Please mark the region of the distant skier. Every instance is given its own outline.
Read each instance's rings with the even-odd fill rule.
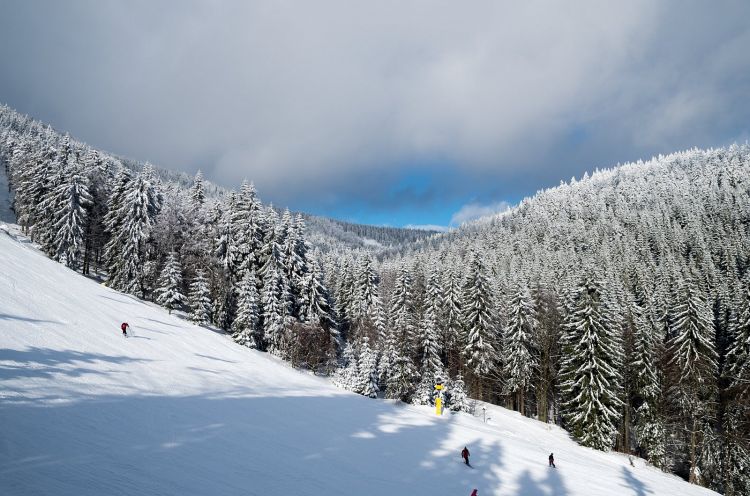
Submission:
[[[478,491],[477,489],[473,489],[472,494],[471,492],[470,496],[478,496]]]
[[[121,325],[122,334],[124,337],[128,337],[127,330],[130,327],[128,323],[127,322],[123,322]]]
[[[470,453],[467,447],[463,447],[465,448],[461,451],[461,455],[465,462],[465,464],[470,466],[469,459]]]
[[[553,453],[550,453],[549,457],[548,458],[549,462],[549,466],[553,468],[556,468],[554,461],[554,458]]]

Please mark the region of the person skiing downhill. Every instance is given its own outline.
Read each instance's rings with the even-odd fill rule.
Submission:
[[[124,337],[128,337],[127,330],[130,327],[128,323],[127,322],[123,322],[121,325],[122,334]]]
[[[466,465],[470,465],[469,460],[470,453],[467,447],[463,447],[465,448],[461,451],[461,455],[464,460]]]
[[[554,463],[554,458],[553,453],[550,453],[549,457],[548,458],[549,462],[549,466],[553,468],[557,468],[556,467]]]
[[[473,489],[472,494],[471,492],[470,496],[478,496],[478,491],[477,489]]]

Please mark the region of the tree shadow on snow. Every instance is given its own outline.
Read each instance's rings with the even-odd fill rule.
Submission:
[[[22,378],[51,378],[57,375],[72,377],[77,377],[87,374],[104,374],[101,370],[93,369],[85,366],[101,362],[122,364],[145,361],[145,360],[122,356],[116,356],[67,350],[56,350],[45,348],[32,347],[24,350],[0,349],[0,380],[8,380]]]
[[[228,363],[239,363],[236,361],[228,360],[211,356],[195,353],[195,357],[196,356],[212,360],[217,361]]]
[[[46,320],[20,316],[0,313],[0,320],[15,320],[27,322],[38,323],[47,323],[64,325],[64,323],[59,321]]]
[[[116,396],[90,397],[73,404],[0,404],[0,421],[10,450],[0,449],[0,482],[4,495],[41,493],[52,487],[56,495],[147,494],[203,495],[208,494],[368,495],[391,494],[427,495],[446,494],[468,495],[475,486],[484,495],[497,492],[501,484],[496,469],[503,464],[500,444],[482,442],[480,435],[469,440],[474,469],[463,466],[459,453],[463,446],[447,447],[442,444],[454,425],[449,418],[437,419],[412,410],[400,411],[390,403],[346,394],[327,396],[302,396],[222,397]]]
[[[625,482],[625,487],[633,490],[636,496],[646,496],[649,494],[653,494],[647,487],[643,482],[638,479],[633,475],[632,470],[624,466],[621,468]]]
[[[564,496],[570,494],[558,472],[557,469],[550,467],[545,478],[539,480],[535,480],[529,471],[525,470],[517,481],[520,489],[520,494],[527,496]]]

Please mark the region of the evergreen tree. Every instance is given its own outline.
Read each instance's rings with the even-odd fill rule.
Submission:
[[[338,369],[334,375],[332,382],[337,386],[342,388],[359,394],[362,393],[362,385],[361,376],[356,355],[356,351],[352,343],[348,342],[345,346],[342,355],[342,367]]]
[[[237,299],[237,314],[232,324],[232,336],[235,341],[240,344],[252,348],[259,348],[259,343],[258,334],[260,319],[258,303],[259,298],[256,286],[256,280],[254,272],[250,271],[245,274],[240,284]]]
[[[110,278],[109,286],[133,294],[142,294],[141,277],[147,254],[145,245],[157,214],[161,206],[161,197],[145,170],[131,181],[126,181],[124,176],[120,177],[125,184],[122,198],[110,197],[111,213],[108,217],[107,230],[112,238],[107,245],[107,264]],[[113,191],[113,195],[122,191]]]
[[[731,326],[731,333],[732,341],[726,359],[726,375],[730,382],[730,386],[735,390],[737,396],[746,400],[750,400],[750,284],[745,287],[742,295],[742,299],[738,306],[738,315]]]
[[[464,382],[463,377],[459,374],[455,379],[451,380],[448,386],[449,396],[447,399],[447,407],[452,411],[456,412],[465,411],[463,412],[469,411],[468,399]]]
[[[203,271],[199,268],[196,272],[195,277],[190,287],[189,298],[189,303],[191,310],[190,317],[192,321],[199,325],[203,325],[208,324],[210,320],[211,304],[210,291],[208,286],[208,282]]]
[[[284,336],[286,319],[289,314],[286,303],[288,299],[286,288],[283,283],[282,276],[274,264],[267,267],[264,282],[262,300],[263,316],[264,340],[268,350],[270,352],[283,357],[285,350]]]
[[[386,397],[392,399],[398,399],[406,403],[410,402],[415,389],[415,385],[420,376],[410,357],[399,352],[396,355],[391,367],[391,371],[387,378]]]
[[[205,200],[205,193],[203,183],[203,176],[202,171],[198,170],[194,178],[193,186],[191,192],[191,196],[192,206],[194,210],[198,210],[204,206]]]
[[[433,375],[437,374],[441,377],[446,377],[443,364],[440,358],[442,351],[438,337],[441,333],[439,325],[439,316],[443,303],[442,293],[438,282],[437,273],[433,270],[426,281],[424,309],[422,321],[419,327],[420,340],[419,344],[420,354],[420,365],[421,373],[430,377],[430,394],[432,393]]]
[[[411,289],[412,280],[409,271],[405,266],[401,266],[396,279],[392,295],[390,308],[391,324],[397,344],[401,351],[407,351],[407,355],[411,356],[412,344],[416,344],[414,313],[414,304]]]
[[[170,314],[173,309],[178,308],[185,303],[186,298],[182,293],[182,270],[177,253],[171,251],[163,268],[158,282],[157,295],[157,303],[167,308]]]
[[[63,175],[64,179],[53,193],[52,201],[57,207],[55,226],[56,232],[54,241],[56,254],[56,258],[68,266],[75,269],[79,266],[83,253],[84,243],[84,234],[87,223],[87,209],[91,204],[91,198],[88,187],[88,179],[82,172],[78,164],[74,163],[68,167]]]
[[[515,291],[510,302],[510,312],[504,334],[504,352],[505,358],[503,362],[507,393],[514,395],[517,411],[524,413],[524,400],[526,392],[532,387],[532,376],[538,365],[537,350],[537,345],[534,340],[538,323],[530,294],[527,288],[519,286]]]
[[[468,369],[477,377],[486,376],[492,369],[497,359],[495,347],[496,336],[495,317],[492,312],[493,304],[489,283],[483,266],[476,252],[472,252],[470,257],[467,275],[463,285],[462,310],[461,318],[467,340],[463,351]]]
[[[316,264],[312,264],[312,269],[309,273],[305,275],[303,282],[302,305],[301,311],[302,321],[308,324],[319,327],[329,334],[331,342],[334,346],[334,349],[338,350],[340,343],[340,337],[331,305],[329,292],[322,282],[322,276],[319,269]]]
[[[444,273],[442,282],[443,292],[443,304],[441,314],[443,324],[441,338],[442,342],[441,347],[444,353],[446,365],[451,373],[456,374],[461,364],[459,362],[462,354],[463,344],[467,341],[461,321],[462,317],[462,302],[460,278],[456,276],[453,266],[450,266]]]
[[[690,467],[689,482],[700,483],[699,456],[701,432],[700,420],[707,415],[712,416],[716,390],[715,378],[718,372],[717,357],[712,339],[713,333],[711,315],[701,290],[692,276],[678,284],[678,302],[672,317],[672,329],[673,337],[669,344],[671,356],[670,364],[676,368],[676,382],[670,390],[674,400],[687,420],[687,429],[690,435]]]
[[[368,254],[364,254],[364,256],[360,259],[352,287],[351,308],[351,316],[352,324],[355,329],[368,328],[374,328],[377,332],[381,336],[385,329],[385,319],[378,288],[379,280],[373,268],[371,259]]]
[[[362,343],[360,347],[358,362],[359,385],[357,389],[365,396],[372,398],[376,398],[379,391],[377,369],[377,354],[369,347],[369,340],[366,336],[362,338]]]
[[[261,252],[266,249],[274,249],[278,252],[278,247],[274,246],[273,229],[273,223],[268,228],[269,232],[265,231],[265,222],[261,204],[256,195],[254,184],[244,181],[239,192],[235,197],[235,202],[229,213],[229,233],[225,233],[228,242],[230,238],[232,243],[227,243],[226,252],[228,269],[233,281],[240,281],[246,272],[251,270],[264,276],[266,271],[262,267],[263,260]],[[275,253],[275,262],[279,260],[278,253]]]
[[[563,346],[564,359],[561,365],[562,390],[566,409],[564,413],[567,426],[583,445],[603,450],[609,450],[614,444],[622,403],[619,396],[621,376],[618,372],[621,362],[619,341],[603,299],[601,282],[590,275],[586,275],[571,296],[564,325]]]
[[[655,338],[657,334],[656,326],[648,312],[636,302],[631,304],[634,328],[634,342],[633,359],[630,365],[633,377],[634,395],[640,404],[635,410],[635,428],[639,444],[646,452],[648,461],[655,466],[660,468],[664,467],[666,450],[666,434],[663,415],[659,410],[660,405],[661,383],[656,366],[656,345]]]

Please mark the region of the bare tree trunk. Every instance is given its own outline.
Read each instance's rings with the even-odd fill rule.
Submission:
[[[548,422],[548,408],[547,387],[546,383],[543,379],[538,390],[537,402],[538,406],[537,411],[538,419],[543,422]]]
[[[696,473],[696,448],[697,440],[696,423],[697,423],[695,418],[693,418],[692,425],[691,440],[690,459],[690,463],[689,482],[693,484],[698,484]]]

